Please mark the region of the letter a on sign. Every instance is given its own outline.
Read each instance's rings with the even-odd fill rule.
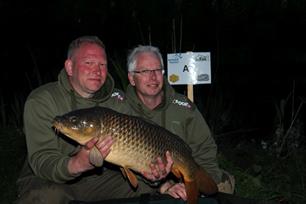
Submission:
[[[183,72],[187,71],[188,73],[189,71],[188,66],[186,64],[183,69]]]

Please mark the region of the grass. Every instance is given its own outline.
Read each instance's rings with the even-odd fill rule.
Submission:
[[[253,142],[235,146],[233,146],[228,149],[223,149],[219,155],[219,160],[222,167],[235,175],[236,181],[236,194],[244,197],[268,200],[285,200],[293,204],[299,204],[306,203],[305,189],[306,161],[306,151],[303,149],[299,149],[284,158],[278,158],[267,150],[262,149],[261,146]]]

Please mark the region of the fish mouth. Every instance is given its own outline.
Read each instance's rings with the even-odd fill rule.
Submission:
[[[60,133],[63,128],[63,123],[62,125],[61,121],[59,117],[57,117],[53,120],[52,125],[52,126],[57,134]]]
[[[55,118],[52,123],[52,126],[54,130],[55,134],[60,135],[58,134],[62,134],[73,140],[82,145],[84,145],[90,139],[86,138],[83,138],[78,135],[69,127],[68,127],[62,122],[61,118]]]
[[[53,127],[56,134],[60,133],[61,126],[60,123],[59,124],[56,120],[55,122],[54,120],[53,124],[52,128]]]
[[[54,130],[55,134],[60,135],[62,134],[73,140],[76,140],[77,142],[76,138],[72,137],[69,131],[67,131],[67,128],[59,121],[54,120],[53,122],[53,126],[52,126]]]

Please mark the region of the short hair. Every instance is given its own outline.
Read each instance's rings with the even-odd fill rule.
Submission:
[[[161,68],[164,68],[164,65],[162,56],[159,49],[156,47],[149,45],[138,45],[138,46],[131,50],[129,54],[128,53],[127,62],[128,72],[132,72],[135,71],[136,67],[136,61],[139,54],[144,53],[152,53],[156,55],[159,59],[160,60]]]
[[[80,48],[82,45],[87,43],[91,44],[95,44],[99,46],[105,50],[105,46],[103,42],[96,36],[83,36],[76,39],[71,42],[68,48],[67,57],[69,59],[71,59],[74,55],[76,50]]]

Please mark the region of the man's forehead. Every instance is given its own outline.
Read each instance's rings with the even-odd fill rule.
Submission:
[[[75,54],[78,55],[82,55],[83,58],[87,58],[101,56],[106,57],[106,53],[104,49],[104,48],[101,47],[95,44],[88,44],[83,46],[82,46],[77,50]]]
[[[160,65],[160,61],[158,57],[159,56],[157,56],[153,53],[149,52],[145,52],[138,55],[137,65],[144,64],[153,64],[157,65],[156,64]]]

